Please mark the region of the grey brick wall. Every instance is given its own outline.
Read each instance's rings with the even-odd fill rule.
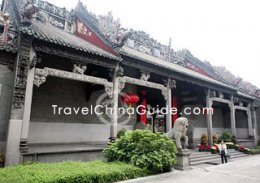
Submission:
[[[260,109],[259,107],[256,111],[256,115],[257,125],[257,131],[260,138]]]
[[[247,115],[245,111],[237,110],[236,111],[236,128],[248,128],[248,124]]]
[[[73,123],[102,124],[99,119],[95,114],[91,115],[90,114],[86,115],[79,114],[75,115],[54,115],[52,105],[57,105],[63,107],[85,107],[90,108],[91,104],[95,106],[98,97],[105,92],[103,86],[96,85],[75,81],[58,78],[52,77],[47,77],[47,81],[39,87],[34,86],[33,91],[33,95],[31,115],[31,121],[36,122],[50,122]],[[136,116],[131,116],[131,121],[127,124],[133,124],[136,120]],[[127,84],[125,90],[130,90]],[[131,90],[134,91],[135,87]]]
[[[13,72],[9,70],[7,66],[1,65],[0,66],[0,83],[1,87],[0,96],[0,144],[4,144],[2,143],[6,140],[6,136],[8,125],[8,123],[10,112],[11,99],[13,80]],[[2,147],[0,147],[0,150],[4,148]]]

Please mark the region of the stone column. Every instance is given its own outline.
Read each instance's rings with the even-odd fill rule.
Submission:
[[[213,113],[209,112],[207,114],[207,125],[208,141],[209,145],[213,146],[211,145],[213,145],[212,132],[212,114]],[[208,109],[212,107],[213,103],[213,102],[210,98],[210,90],[209,88],[206,92],[206,106]]]
[[[14,82],[12,100],[11,115],[10,115],[8,131],[7,135],[6,148],[5,162],[5,166],[13,165],[17,164],[21,162],[20,143],[21,134],[24,111],[24,107],[25,97],[27,82],[27,76],[29,67],[30,59],[31,43],[31,39],[27,37],[22,37],[18,36],[18,41],[20,49],[17,58],[15,67],[14,78]]]
[[[246,111],[248,119],[248,127],[249,137],[251,137],[255,134],[253,134],[252,121],[252,116],[250,106],[250,104],[247,111]]]
[[[172,92],[170,84],[171,81],[169,80],[168,79],[167,83],[166,102],[166,106],[168,113],[167,111],[166,118],[166,132],[170,131],[172,128],[172,117],[171,113],[172,105],[172,95],[171,91]]]
[[[230,112],[231,126],[231,131],[232,135],[236,137],[237,136],[236,129],[235,113],[234,101],[233,96],[233,94],[230,99],[231,99],[231,102],[229,106],[230,108]]]
[[[118,104],[119,90],[119,76],[123,74],[123,69],[121,67],[117,66],[115,69],[113,79],[113,115],[110,128],[110,139],[112,140],[116,139],[117,135],[118,117]]]
[[[31,109],[33,90],[34,77],[36,60],[36,55],[33,49],[31,48],[30,54],[30,58],[31,62],[30,67],[28,70],[27,79],[26,91],[25,96],[24,108],[23,121],[21,135],[21,141],[27,142],[28,139],[29,127],[31,113]]]
[[[26,89],[24,107],[23,120],[22,125],[20,141],[20,151],[21,153],[25,153],[28,152],[28,140],[29,128],[31,112],[31,108],[33,89],[33,82],[34,78],[35,68],[33,68],[28,70],[27,82]]]
[[[253,107],[251,112],[252,116],[253,127],[254,141],[254,145],[256,146],[258,142],[257,127],[257,118],[255,108]]]

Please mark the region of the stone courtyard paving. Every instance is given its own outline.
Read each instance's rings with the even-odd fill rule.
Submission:
[[[191,170],[182,172],[176,170],[168,176],[163,176],[160,178],[151,180],[143,181],[138,181],[138,182],[161,183],[173,183],[171,182],[178,183],[219,183],[260,183],[260,155],[256,155],[250,157],[234,161],[223,165],[210,166],[204,167],[206,166],[199,166],[195,167]]]

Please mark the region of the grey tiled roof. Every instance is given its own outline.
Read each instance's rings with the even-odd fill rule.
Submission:
[[[201,80],[227,88],[232,89],[234,89],[234,87],[232,87],[226,84],[220,82],[216,80],[209,77],[203,75],[197,72],[181,66],[167,61],[161,59],[136,50],[125,46],[122,49],[121,54],[144,61],[151,64],[155,65],[159,67],[165,68],[176,72],[179,73]]]
[[[58,45],[72,48],[81,51],[96,55],[101,56],[115,60],[121,60],[121,57],[108,52],[80,38],[73,34],[64,31],[51,25],[48,25],[44,23],[37,21],[32,21],[32,23],[29,27],[27,26],[22,26],[18,29],[24,33],[32,36],[37,39],[53,43]]]
[[[17,51],[17,47],[16,46],[12,44],[8,44],[4,45],[4,44],[0,39],[0,50],[3,51],[14,53],[18,52]]]

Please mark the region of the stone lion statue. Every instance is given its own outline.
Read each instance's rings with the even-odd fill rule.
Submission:
[[[176,145],[179,150],[186,149],[188,145],[188,136],[186,136],[187,130],[189,123],[188,124],[188,119],[184,117],[179,117],[181,118],[177,118],[177,120],[175,122],[174,126],[170,131],[165,134],[166,136],[172,139],[174,138],[176,142]],[[181,140],[182,136],[185,140],[184,147],[182,148]]]

